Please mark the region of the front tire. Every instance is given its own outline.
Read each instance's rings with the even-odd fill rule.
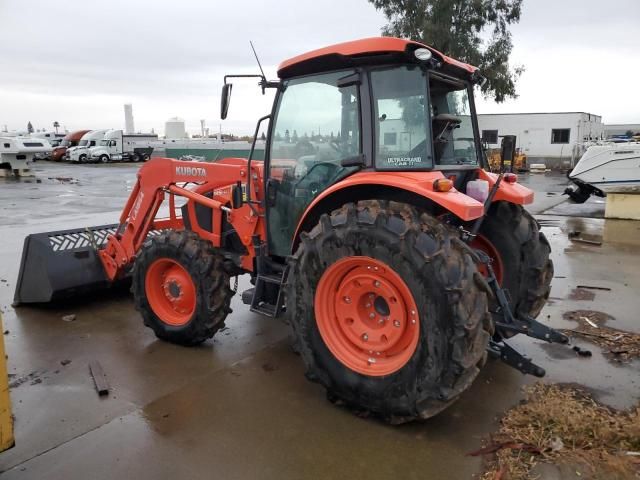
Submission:
[[[154,237],[145,243],[134,264],[132,289],[136,309],[141,313],[145,325],[152,329],[158,338],[174,343],[187,346],[197,345],[212,337],[223,326],[226,316],[231,312],[230,303],[233,292],[229,286],[229,275],[225,270],[223,257],[206,241],[189,231],[169,231]]]
[[[472,384],[486,358],[486,347],[493,330],[487,307],[486,283],[477,270],[467,247],[454,232],[431,216],[405,204],[379,201],[360,201],[321,217],[319,224],[308,234],[303,234],[301,243],[293,259],[287,285],[287,311],[309,379],[321,383],[327,390],[328,398],[339,400],[357,410],[379,416],[393,423],[429,418],[444,409]],[[386,301],[368,307],[370,294],[374,303],[381,297]],[[354,306],[348,315],[343,314],[346,306]],[[394,338],[383,329],[399,332]],[[400,335],[414,328],[414,335]],[[348,329],[365,327],[366,331]],[[371,313],[376,317],[369,323]]]
[[[99,158],[99,161],[102,163],[109,163],[109,156],[105,155],[101,155]]]

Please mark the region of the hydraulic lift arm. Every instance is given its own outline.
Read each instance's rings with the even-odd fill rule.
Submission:
[[[243,224],[236,227],[241,231],[255,229],[257,225],[257,218],[247,220],[239,208],[238,215],[234,216],[231,209],[225,205],[231,197],[231,186],[247,178],[247,163],[245,159],[228,159],[220,163],[199,163],[179,161],[166,158],[157,158],[144,165],[139,171],[137,181],[122,212],[115,234],[109,236],[107,243],[98,253],[108,278],[112,281],[118,278],[135,257],[150,231],[169,228],[178,230],[184,228],[183,220],[175,214],[175,196],[181,196],[211,209],[214,216],[219,218],[223,213],[230,216],[229,221]],[[169,218],[156,219],[158,211],[165,199],[165,195],[169,195]],[[215,224],[209,236],[215,246],[219,246],[220,232],[215,229]],[[199,185],[196,191],[187,189],[177,184],[192,183]],[[217,192],[212,198],[197,192],[205,190]],[[252,178],[256,181],[260,180],[256,169],[252,168]],[[244,235],[250,245],[250,236]]]
[[[495,320],[495,325],[499,331],[510,331],[524,334],[533,338],[544,340],[551,343],[567,344],[569,340],[567,336],[558,331],[539,322],[530,316],[514,313],[509,305],[508,291],[499,284],[492,266],[490,257],[482,251],[474,250],[477,262],[485,265],[487,273],[487,281],[496,300],[496,308],[493,314]],[[501,339],[493,337],[490,341],[488,348],[489,354],[500,359],[507,364],[526,374],[531,374],[538,377],[543,377],[546,373],[543,368],[535,364]],[[476,220],[470,232],[463,231],[463,241],[470,243],[476,237],[494,199],[505,174],[503,171],[498,177],[485,202],[485,214]]]

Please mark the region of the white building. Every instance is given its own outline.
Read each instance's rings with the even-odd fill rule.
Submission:
[[[527,155],[529,163],[545,163],[549,167],[567,167],[574,164],[583,152],[583,143],[604,138],[604,127],[601,116],[583,112],[559,112],[551,113],[478,114],[478,119],[481,136],[490,148],[499,148],[502,135],[513,135],[517,136],[516,146]]]
[[[170,139],[176,139],[187,138],[185,126],[185,122],[182,118],[174,117],[165,122],[165,138]]]

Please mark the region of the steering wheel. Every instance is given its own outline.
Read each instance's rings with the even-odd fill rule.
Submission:
[[[328,168],[324,178],[330,178],[334,176],[336,172],[340,167],[334,163],[328,162],[319,162],[312,165],[307,171],[296,183],[296,188],[303,187],[305,186],[304,183],[306,182],[306,189],[311,191],[315,194],[319,188],[322,188],[322,184],[325,184],[329,182],[322,182],[319,177],[318,180],[314,180],[311,175],[317,168],[322,167]]]
[[[342,152],[342,149],[339,143],[335,140],[331,140],[329,143],[329,144],[332,148],[338,152]]]

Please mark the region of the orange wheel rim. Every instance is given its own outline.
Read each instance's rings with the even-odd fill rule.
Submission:
[[[492,266],[497,280],[500,285],[502,285],[504,272],[504,268],[501,256],[500,254],[493,244],[485,237],[481,235],[477,235],[470,244],[472,248],[479,250],[487,254],[492,259]],[[480,273],[486,277],[489,275],[486,267],[484,264],[479,264],[477,268]]]
[[[195,310],[196,304],[196,289],[193,281],[187,270],[177,262],[168,258],[162,258],[154,261],[147,270],[145,281],[145,291],[147,299],[153,311],[160,320],[169,325],[180,326],[189,322]]]
[[[328,267],[322,276],[317,287],[314,304],[315,317],[321,335],[327,347],[338,361],[355,372],[370,376],[382,376],[391,374],[399,370],[411,359],[418,345],[420,324],[417,306],[409,288],[399,275],[385,263],[366,256],[356,256],[342,259]]]

